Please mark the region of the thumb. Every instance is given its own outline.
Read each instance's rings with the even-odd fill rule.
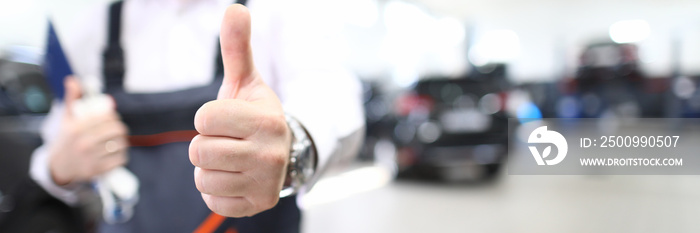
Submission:
[[[220,30],[220,40],[222,57],[224,68],[224,79],[218,94],[218,99],[226,99],[237,98],[239,91],[253,80],[254,67],[250,42],[251,29],[250,22],[250,14],[247,8],[240,4],[233,4],[227,8]]]
[[[64,84],[65,90],[64,99],[65,107],[65,111],[68,115],[72,115],[72,110],[76,101],[82,97],[82,89],[77,79],[72,76],[65,77]]]

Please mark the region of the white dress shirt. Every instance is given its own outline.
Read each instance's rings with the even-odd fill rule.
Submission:
[[[255,65],[264,80],[278,95],[286,112],[296,118],[306,127],[316,144],[319,155],[319,169],[327,164],[340,139],[362,128],[364,119],[361,101],[361,87],[358,80],[342,64],[338,51],[342,42],[338,37],[341,24],[334,21],[330,13],[318,9],[332,1],[312,0],[308,1],[262,0],[249,0],[247,5],[251,11],[252,29],[251,40]],[[128,93],[153,93],[185,89],[208,84],[213,80],[219,30],[225,9],[233,1],[227,0],[130,0],[124,2],[122,22],[122,43],[125,53],[126,70],[124,86]],[[100,87],[102,83],[102,53],[106,44],[108,21],[108,5],[100,4],[86,14],[77,26],[56,24],[61,42],[75,73],[82,82]],[[70,204],[76,203],[78,199],[74,188],[56,186],[49,172],[47,145],[53,142],[59,131],[63,108],[62,103],[55,101],[41,131],[45,143],[34,152],[30,167],[30,175],[52,195]]]

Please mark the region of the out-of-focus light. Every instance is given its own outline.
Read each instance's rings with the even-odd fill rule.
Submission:
[[[649,24],[643,20],[625,20],[623,21],[619,21],[611,25],[609,29],[609,35],[612,40],[617,43],[633,43],[641,41],[645,39],[650,35],[651,31]]]
[[[417,131],[417,135],[420,140],[425,143],[431,143],[436,141],[442,135],[442,131],[439,124],[437,123],[428,121],[423,123],[419,126]]]
[[[581,100],[582,107],[582,111],[587,115],[590,116],[594,116],[598,113],[601,108],[602,102],[600,98],[597,95],[589,93],[583,96]]]
[[[392,1],[385,4],[384,15],[384,22],[388,31],[414,31],[423,28],[428,28],[435,20],[423,10],[412,4],[400,1]]]
[[[7,59],[16,62],[40,65],[44,55],[42,49],[34,46],[11,45],[5,47],[3,52],[3,56]]]
[[[578,116],[579,110],[578,102],[574,97],[568,96],[563,98],[562,98],[557,101],[557,106],[556,106],[559,117],[568,118],[573,118]]]
[[[491,63],[504,63],[508,62],[519,55],[520,51],[520,44],[518,35],[513,30],[495,30],[486,32],[471,49],[469,53],[469,59],[475,66],[482,66]]]
[[[391,63],[394,66],[391,72],[392,78],[397,85],[404,88],[417,80],[419,75],[418,68],[421,53],[427,50],[429,35],[422,33],[424,28],[428,28],[433,19],[426,12],[414,5],[405,2],[397,1],[391,1],[385,4],[383,18],[384,24],[387,30],[380,52],[380,56]]]
[[[396,126],[393,133],[394,133],[395,138],[399,141],[403,143],[407,143],[411,142],[414,138],[416,133],[416,129],[414,126],[410,125],[407,123],[400,123],[396,125]]]
[[[535,104],[531,102],[527,102],[519,107],[517,112],[517,116],[520,122],[523,123],[531,121],[542,118],[542,114],[540,110]]]
[[[453,57],[463,58],[463,55],[451,56],[456,51],[464,51],[459,46],[464,44],[466,34],[464,25],[458,19],[447,17],[436,18],[417,5],[402,1],[391,0],[384,5],[383,16],[383,21],[386,31],[379,53],[380,58],[385,60],[393,66],[391,71],[392,78],[398,86],[404,87],[414,82],[418,77],[427,72],[436,72],[434,67],[439,67],[437,72],[452,70],[457,70],[463,62],[454,62]],[[427,59],[431,57],[439,57],[445,59]]]
[[[30,111],[35,112],[44,112],[49,110],[49,103],[45,95],[38,86],[32,85],[25,90],[24,95],[24,100],[25,104]]]
[[[394,81],[399,87],[405,88],[413,84],[414,83],[419,79],[419,75],[416,69],[405,64],[399,63],[395,69],[393,69],[392,74],[391,74]]]
[[[373,151],[375,156],[374,160],[375,165],[379,167],[386,168],[390,173],[392,177],[395,177],[398,172],[397,157],[397,148],[393,142],[386,138],[381,138],[375,145]]]
[[[344,6],[343,13],[347,23],[353,25],[361,27],[368,28],[373,26],[377,23],[379,16],[378,4],[376,0],[346,0]]]
[[[454,18],[449,17],[445,17],[440,19],[436,23],[435,32],[436,39],[440,41],[438,41],[438,45],[449,46],[455,46],[463,43],[466,36],[464,25],[458,20]]]
[[[484,95],[479,101],[479,110],[485,114],[493,114],[497,112],[501,109],[501,101],[500,97],[496,94],[492,93],[491,93]]]
[[[32,10],[32,9],[36,7],[36,1],[32,0],[25,0],[21,1],[0,1],[0,19],[7,20],[3,22],[11,22],[17,18],[15,17],[21,16]]]
[[[521,123],[525,123],[531,121],[542,118],[542,114],[539,108],[533,103],[532,98],[529,93],[522,90],[513,90],[508,93],[508,98],[506,98],[506,104],[505,108],[509,115],[513,115],[518,118]]]
[[[696,90],[695,83],[687,77],[684,76],[677,79],[673,86],[673,91],[676,96],[682,99],[688,99],[693,96]]]

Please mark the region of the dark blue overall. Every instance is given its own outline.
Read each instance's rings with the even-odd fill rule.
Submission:
[[[138,177],[140,182],[139,193],[140,199],[134,210],[134,216],[125,223],[110,225],[103,222],[99,227],[99,232],[120,232],[238,232],[242,233],[257,232],[299,232],[300,213],[294,196],[281,199],[278,205],[272,209],[251,217],[235,219],[222,217],[214,214],[208,209],[194,183],[193,166],[188,159],[188,149],[190,141],[197,133],[193,124],[195,112],[205,102],[215,99],[223,77],[223,67],[220,54],[218,55],[215,80],[209,85],[174,92],[147,94],[135,94],[124,91],[123,87],[124,67],[124,58],[120,43],[120,21],[122,1],[110,5],[108,46],[104,53],[103,68],[105,92],[114,97],[117,104],[117,110],[130,131],[129,141],[131,145],[129,152],[130,160],[126,167]]]

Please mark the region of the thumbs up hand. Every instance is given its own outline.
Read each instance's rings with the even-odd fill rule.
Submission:
[[[228,6],[221,26],[220,39],[225,76],[216,100],[204,104],[195,115],[195,127],[200,134],[192,140],[189,150],[189,157],[195,168],[194,176],[197,189],[202,193],[203,200],[213,212],[230,217],[251,216],[275,206],[279,199],[279,193],[285,180],[291,143],[291,134],[286,123],[281,103],[275,94],[264,82],[254,67],[250,42],[250,15],[247,8],[239,4]]]
[[[110,106],[95,106],[101,111],[74,111],[79,108],[85,110],[86,105],[80,106],[85,100],[81,99],[83,93],[77,80],[72,77],[67,77],[64,84],[66,89],[61,127],[55,141],[48,142],[49,158],[49,169],[54,182],[59,185],[63,185],[73,182],[88,181],[99,175],[125,164],[127,160],[126,150],[128,143],[126,138],[127,128],[121,121],[114,108],[114,103],[108,98],[105,103]]]

